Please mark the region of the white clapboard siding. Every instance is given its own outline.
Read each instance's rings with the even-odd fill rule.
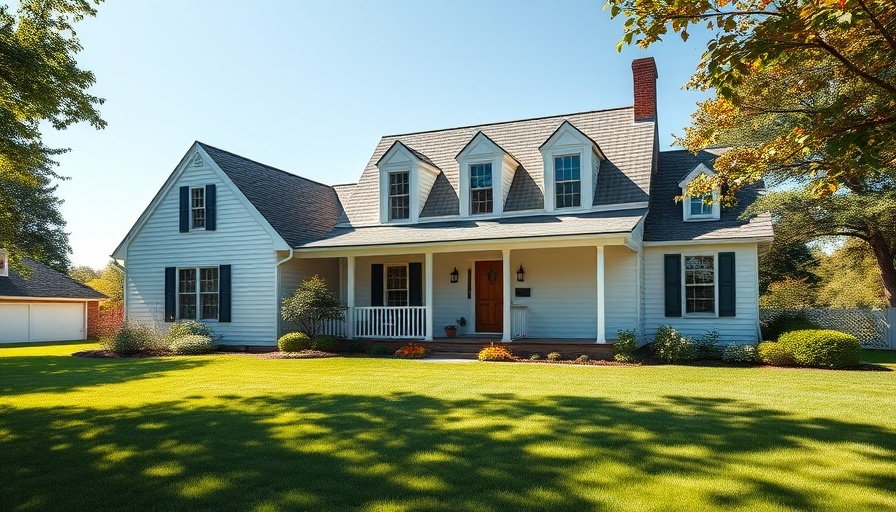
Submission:
[[[757,246],[754,242],[745,244],[691,244],[679,246],[645,247],[645,278],[647,285],[645,289],[645,325],[646,335],[651,339],[660,325],[671,325],[688,337],[699,337],[708,330],[717,329],[721,333],[723,343],[757,341],[758,307],[758,267]],[[664,272],[664,254],[690,254],[715,255],[720,252],[735,252],[736,306],[736,317],[714,317],[686,316],[671,318],[665,317]]]
[[[130,320],[154,322],[164,329],[164,273],[166,267],[174,267],[232,265],[232,321],[228,323],[210,322],[215,334],[223,335],[222,344],[270,344],[276,341],[278,310],[275,295],[275,262],[274,242],[268,232],[246,209],[235,194],[205,162],[201,167],[188,166],[129,244],[126,258],[127,276],[127,315]],[[213,183],[217,187],[217,231],[179,232],[179,186],[202,186]]]

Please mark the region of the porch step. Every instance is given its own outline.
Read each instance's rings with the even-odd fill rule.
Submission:
[[[433,341],[417,341],[413,342],[428,348],[431,354],[441,356],[474,356],[491,342],[504,346],[515,355],[521,357],[528,357],[536,353],[543,358],[552,352],[559,352],[564,359],[574,359],[584,354],[593,359],[613,359],[613,344],[598,344],[581,340],[518,340],[508,343],[486,339],[479,339],[459,338],[447,341],[444,337]],[[393,340],[364,340],[365,345],[369,348],[375,345],[382,345],[391,353],[405,345],[409,341]]]

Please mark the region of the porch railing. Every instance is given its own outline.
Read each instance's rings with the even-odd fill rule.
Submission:
[[[354,336],[362,338],[400,339],[417,338],[426,338],[426,306],[408,306],[394,307],[355,307],[353,313]]]
[[[342,338],[346,336],[346,320],[325,320],[318,330],[318,335],[327,335]]]
[[[528,333],[528,309],[526,305],[512,305],[510,306],[511,312],[511,338],[514,339],[527,337]]]

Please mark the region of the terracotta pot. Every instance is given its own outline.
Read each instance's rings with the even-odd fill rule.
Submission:
[[[447,337],[455,337],[457,333],[457,327],[447,327],[446,326],[445,331]]]

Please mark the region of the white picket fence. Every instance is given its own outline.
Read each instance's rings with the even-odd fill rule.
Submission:
[[[896,349],[896,308],[888,308],[884,310],[853,308],[804,308],[800,309],[760,309],[760,320],[764,322],[772,321],[778,316],[786,312],[802,312],[809,320],[823,328],[835,330],[850,334],[858,338],[863,348],[878,349]]]

